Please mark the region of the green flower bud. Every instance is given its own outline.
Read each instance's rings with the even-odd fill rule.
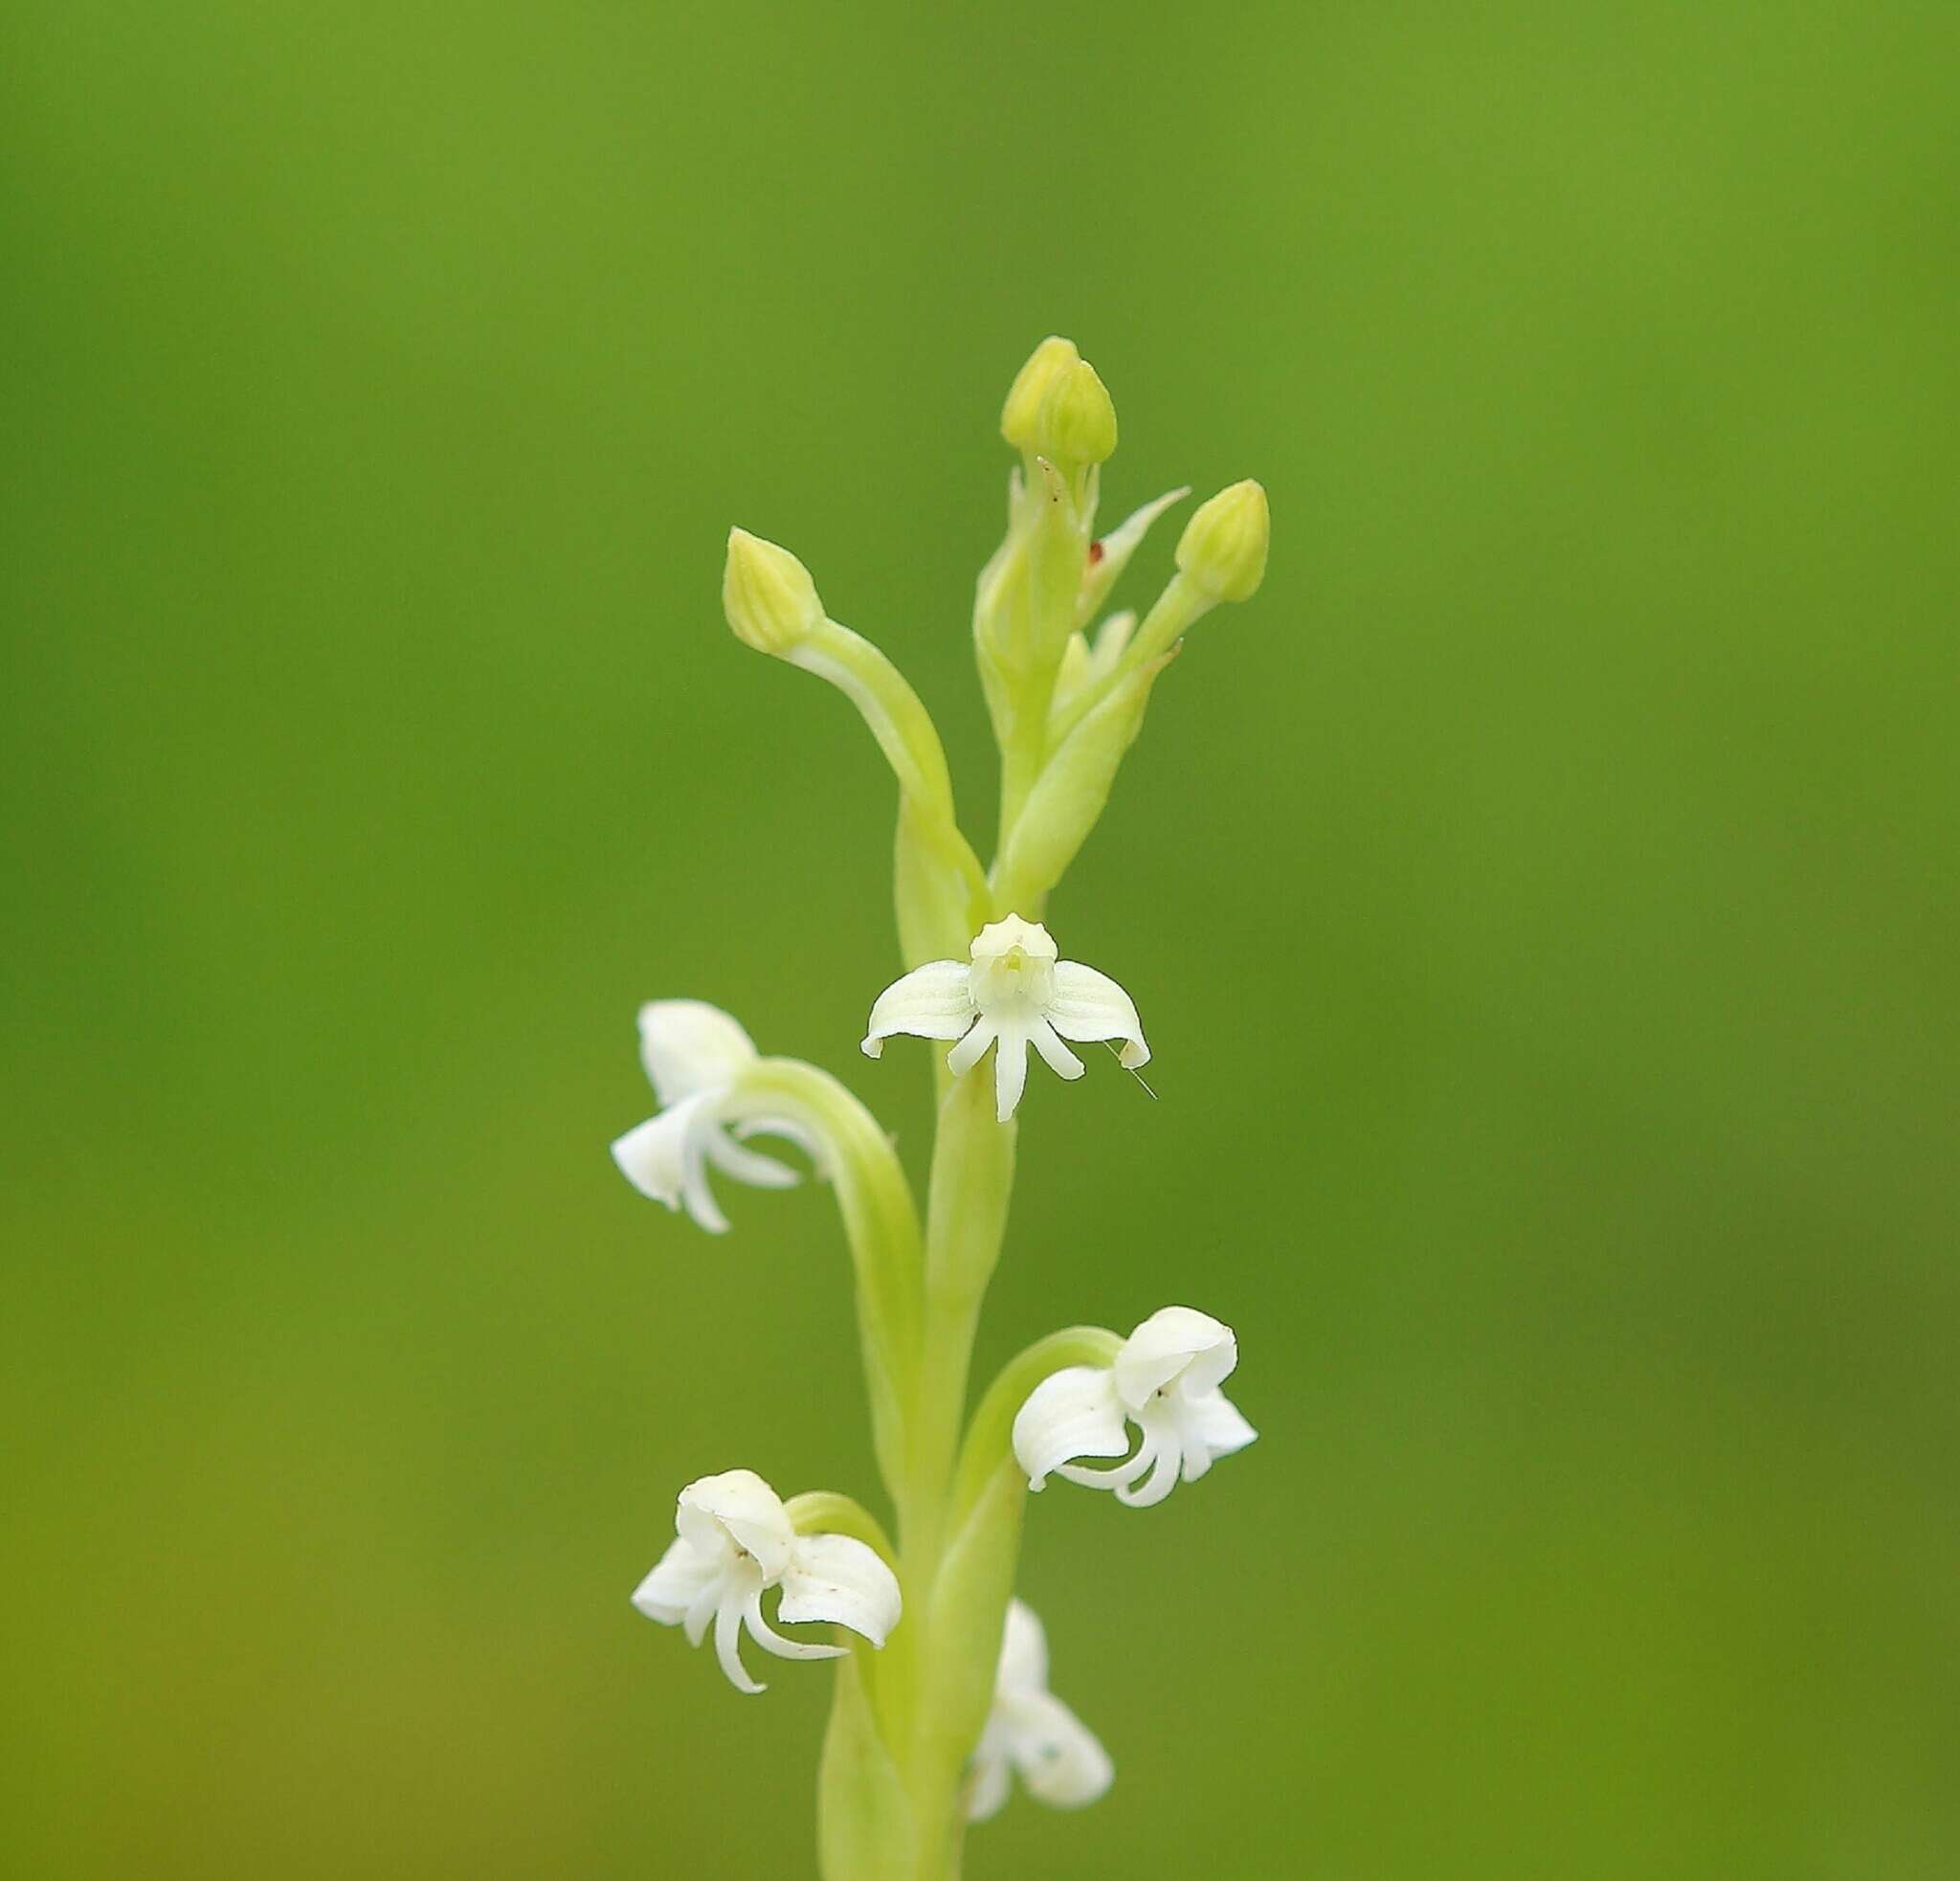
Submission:
[[[1193,584],[1219,601],[1244,601],[1258,590],[1265,573],[1271,523],[1266,494],[1258,481],[1246,480],[1225,489],[1205,503],[1192,517],[1179,543],[1175,557],[1178,569]]]
[[[1036,427],[1039,452],[1052,459],[1079,464],[1102,463],[1115,452],[1118,439],[1117,418],[1110,396],[1092,366],[1079,358],[1061,367],[1051,376],[1041,401]]]
[[[788,550],[737,527],[730,530],[723,589],[724,609],[730,627],[743,643],[764,653],[784,657],[817,631],[825,623],[825,611],[805,566]]]
[[[1025,452],[1038,452],[1042,448],[1036,430],[1043,400],[1052,380],[1060,370],[1079,362],[1080,356],[1074,343],[1058,336],[1051,336],[1040,343],[1017,375],[1008,394],[1001,415],[1001,432],[1007,442]]]

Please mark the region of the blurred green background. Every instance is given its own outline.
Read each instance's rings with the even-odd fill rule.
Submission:
[[[634,1197],[604,1146],[651,1108],[632,1029],[641,998],[698,994],[847,1078],[919,1153],[927,1125],[924,1048],[858,1058],[862,1013],[897,967],[887,907],[890,782],[836,696],[738,647],[718,616],[722,537],[736,520],[802,552],[834,613],[881,640],[939,714],[975,835],[991,835],[989,751],[967,638],[970,582],[1001,525],[1000,392],[1042,333],[1078,338],[1123,414],[1109,515],[1178,482],[1266,481],[1278,528],[1266,589],[1196,630],[1051,922],[1137,996],[1157,1052],[1154,1105],[1106,1064],[1073,1090],[1035,1076],[1013,1245],[987,1319],[982,1372],[1049,1326],[1192,1300],[1236,1325],[1255,1448],[1147,1516],[1066,1489],[1035,1504],[1023,1590],[1050,1622],[1057,1686],[1113,1750],[1117,1791],[1078,1817],[1017,1803],[972,1841],[972,1879],[1148,1872],[1382,1881],[1455,1876],[1949,1877],[1960,1870],[1960,1392],[1956,1392],[1956,299],[1960,268],[1960,14],[1949,4],[837,8],[25,3],[0,22],[4,585],[5,1575],[0,1848],[21,1876],[805,1874],[825,1672],[783,1666],[755,1703],[626,1605],[689,1476],[742,1462],[784,1486],[872,1489],[838,1233],[822,1194],[734,1192],[722,1243]],[[1145,600],[1168,570],[1173,522],[1125,584]]]

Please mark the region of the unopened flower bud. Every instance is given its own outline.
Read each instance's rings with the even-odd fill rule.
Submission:
[[[1045,392],[1037,420],[1038,451],[1054,459],[1086,465],[1103,462],[1115,452],[1118,439],[1117,418],[1110,396],[1093,367],[1079,358],[1053,374]]]
[[[1043,400],[1052,381],[1060,370],[1079,362],[1080,354],[1071,340],[1052,335],[1040,343],[1019,371],[1008,394],[1002,413],[1001,431],[1005,440],[1025,452],[1041,451],[1037,429]]]
[[[1178,569],[1190,581],[1219,601],[1245,601],[1258,589],[1265,571],[1270,535],[1269,506],[1263,487],[1256,480],[1245,480],[1214,495],[1193,514],[1179,543],[1175,558]]]
[[[723,589],[724,609],[732,631],[747,646],[771,655],[784,656],[816,631],[825,620],[825,612],[807,569],[791,552],[737,527],[730,530]]]

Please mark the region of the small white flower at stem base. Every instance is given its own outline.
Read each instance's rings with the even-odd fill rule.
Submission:
[[[698,999],[667,999],[643,1004],[637,1017],[643,1062],[662,1108],[659,1114],[621,1135],[610,1146],[615,1163],[636,1190],[675,1210],[682,1207],[702,1228],[720,1235],[729,1227],[707,1182],[709,1165],[741,1182],[763,1187],[789,1187],[802,1180],[798,1172],[734,1140],[755,1134],[779,1135],[799,1146],[820,1165],[819,1148],[802,1127],[787,1119],[751,1119],[727,1129],[717,1109],[759,1054],[744,1028],[729,1014]]]
[[[984,1821],[999,1811],[1010,1793],[1010,1770],[1017,1771],[1029,1793],[1051,1807],[1081,1807],[1100,1799],[1109,1789],[1115,1772],[1107,1752],[1066,1705],[1047,1691],[1047,1648],[1041,1622],[1016,1598],[1008,1610],[991,1711],[972,1758],[966,1813],[969,1821]]]
[[[889,986],[874,1002],[862,1049],[871,1058],[880,1057],[884,1039],[899,1033],[958,1041],[947,1059],[952,1074],[963,1077],[995,1045],[996,1115],[1003,1124],[1011,1118],[1024,1091],[1028,1047],[1032,1046],[1057,1074],[1069,1081],[1080,1077],[1085,1067],[1062,1041],[1124,1041],[1119,1063],[1134,1071],[1150,1058],[1134,1003],[1115,980],[1080,963],[1058,960],[1056,945],[1045,928],[1012,915],[983,928],[969,947],[970,962],[929,961]]]
[[[849,1647],[791,1640],[777,1633],[762,1614],[761,1598],[767,1589],[781,1587],[777,1618],[784,1623],[827,1623],[847,1626],[880,1648],[902,1616],[902,1595],[896,1577],[872,1547],[849,1535],[796,1534],[782,1502],[767,1483],[752,1471],[738,1469],[696,1480],[679,1494],[676,1539],[632,1595],[634,1607],[658,1623],[682,1625],[690,1645],[699,1646],[712,1623],[720,1667],[740,1691],[752,1694],[767,1689],[749,1677],[739,1655],[739,1641],[744,1628],[768,1651],[782,1658],[808,1660],[844,1656]]]
[[[1042,1489],[1049,1472],[1088,1487],[1112,1489],[1126,1507],[1151,1506],[1168,1496],[1181,1474],[1188,1483],[1203,1477],[1215,1458],[1235,1452],[1255,1441],[1257,1433],[1218,1388],[1238,1360],[1236,1340],[1230,1328],[1193,1309],[1167,1306],[1136,1327],[1108,1368],[1079,1366],[1057,1372],[1035,1388],[1014,1420],[1012,1444],[1034,1490]],[[1125,1458],[1112,1468],[1088,1467],[1069,1461],[1080,1456]],[[1141,1441],[1131,1456],[1125,1424],[1138,1426]]]

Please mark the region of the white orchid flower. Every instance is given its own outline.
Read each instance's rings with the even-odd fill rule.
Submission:
[[[972,1758],[966,1814],[970,1822],[989,1819],[1003,1806],[1010,1791],[1010,1769],[1016,1770],[1029,1793],[1051,1807],[1081,1807],[1104,1795],[1113,1779],[1113,1765],[1104,1748],[1065,1704],[1048,1691],[1047,1649],[1043,1626],[1032,1610],[1016,1598],[1008,1609],[991,1710]]]
[[[1085,1067],[1061,1041],[1124,1041],[1119,1062],[1126,1068],[1138,1069],[1150,1058],[1134,1003],[1115,980],[1080,963],[1058,960],[1057,946],[1044,927],[1010,915],[983,928],[971,944],[969,964],[947,960],[925,963],[889,986],[874,1002],[862,1049],[871,1058],[880,1057],[884,1039],[899,1033],[957,1041],[947,1062],[954,1076],[965,1076],[995,1043],[996,1117],[1003,1123],[1011,1119],[1025,1087],[1027,1048],[1032,1045],[1058,1075],[1073,1081]]]
[[[756,1118],[726,1127],[717,1109],[759,1054],[744,1028],[729,1014],[698,999],[667,999],[645,1003],[637,1013],[642,1059],[662,1110],[619,1137],[610,1147],[617,1166],[637,1190],[672,1209],[682,1208],[703,1229],[720,1235],[729,1227],[706,1179],[710,1164],[737,1181],[779,1189],[801,1181],[798,1172],[734,1140],[760,1133],[785,1137],[820,1161],[817,1146],[806,1131],[788,1119]]]
[[[1079,1366],[1057,1372],[1034,1389],[1017,1415],[1013,1427],[1013,1451],[1036,1491],[1051,1472],[1087,1487],[1111,1489],[1127,1507],[1148,1507],[1169,1496],[1181,1472],[1188,1483],[1203,1477],[1214,1460],[1255,1442],[1257,1433],[1218,1388],[1238,1362],[1233,1331],[1202,1312],[1185,1307],[1166,1307],[1136,1327],[1108,1368]],[[1125,1458],[1111,1468],[1085,1467],[1068,1461],[1080,1456]],[[1125,1423],[1136,1423],[1141,1441],[1131,1456]]]
[[[761,1476],[739,1468],[698,1480],[679,1492],[676,1521],[677,1538],[631,1597],[635,1608],[661,1624],[681,1624],[691,1645],[700,1646],[712,1620],[720,1667],[740,1691],[753,1694],[767,1688],[749,1678],[738,1651],[743,1628],[768,1651],[788,1660],[841,1657],[849,1647],[791,1641],[776,1632],[761,1613],[763,1592],[781,1587],[777,1617],[783,1623],[828,1623],[851,1628],[880,1648],[902,1615],[902,1595],[895,1574],[869,1545],[853,1537],[834,1534],[797,1534],[783,1503]]]

